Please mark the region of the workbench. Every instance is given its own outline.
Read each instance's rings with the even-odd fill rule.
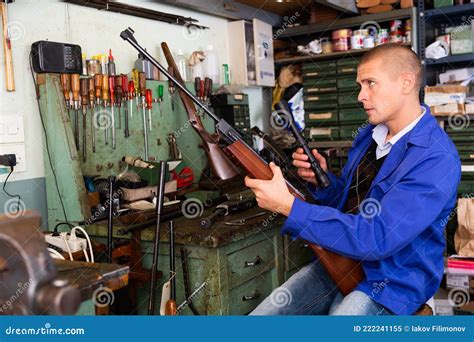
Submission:
[[[201,315],[237,315],[246,314],[251,311],[267,296],[312,258],[312,253],[302,241],[294,241],[280,234],[281,225],[283,221],[281,217],[269,212],[263,216],[250,220],[244,226],[227,226],[224,222],[238,219],[262,212],[261,208],[256,207],[243,212],[230,215],[207,230],[199,227],[199,220],[182,217],[175,220],[175,238],[177,301],[178,306],[185,299],[180,255],[179,248],[186,248],[189,252],[189,272],[191,292],[205,281],[207,285],[201,293],[197,294],[193,303]],[[168,225],[165,221],[161,227],[161,238],[158,268],[164,274],[158,284],[156,307],[159,311],[162,284],[169,279],[169,244]],[[143,267],[149,268],[152,262],[154,227],[142,230]],[[95,241],[104,241],[107,234],[107,222],[103,220],[86,228]],[[146,314],[146,306],[148,298],[148,286],[144,286],[139,292],[138,297],[139,307],[136,314]],[[117,234],[119,230],[125,228],[116,217],[114,224],[114,238],[131,238],[130,235],[123,236]],[[212,210],[207,210],[199,217],[204,217],[210,214]],[[193,314],[187,308],[181,314]]]

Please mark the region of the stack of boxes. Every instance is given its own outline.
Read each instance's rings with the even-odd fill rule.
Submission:
[[[424,102],[430,106],[431,112],[434,116],[445,117],[439,119],[445,123],[445,130],[451,138],[456,146],[463,166],[474,166],[474,121],[471,117],[474,112],[474,97],[470,96],[471,91],[468,85],[474,74],[474,68],[457,69],[449,70],[439,75],[439,85],[425,87],[425,95]],[[471,194],[474,192],[474,173],[470,172],[463,172],[461,181],[458,191],[458,195]]]

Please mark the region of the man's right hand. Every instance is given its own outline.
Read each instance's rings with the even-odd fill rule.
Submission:
[[[298,148],[292,155],[293,160],[292,164],[298,168],[297,172],[300,177],[304,180],[308,182],[313,184],[318,185],[316,180],[315,175],[311,168],[310,164],[308,161],[308,156],[304,152],[303,148]],[[319,163],[322,169],[326,172],[328,171],[326,159],[322,155],[318,153],[316,149],[313,149],[312,152],[316,159]]]

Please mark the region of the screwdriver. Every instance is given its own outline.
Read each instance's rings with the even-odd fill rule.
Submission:
[[[109,84],[108,75],[103,74],[102,79],[102,92],[103,108],[107,115],[106,116],[105,138],[105,143],[107,146],[108,142],[108,136],[109,116],[110,116],[106,109],[108,107],[109,95]]]
[[[101,74],[96,74],[95,76],[94,74],[95,92],[96,102],[96,106],[100,112],[101,105],[102,93],[102,87],[103,75]],[[98,121],[98,116],[97,112],[94,112],[93,118],[94,122],[93,127],[94,125],[94,129],[100,128]]]
[[[139,72],[137,69],[133,69],[132,72],[132,79],[134,84],[136,105],[137,111],[140,107],[139,98],[140,91],[139,80]]]
[[[125,138],[129,138],[129,127],[128,106],[126,102],[127,102],[128,94],[128,76],[124,74],[121,75],[122,79],[122,88],[124,107],[124,117],[125,125],[124,132]]]
[[[212,92],[212,79],[210,78],[205,78],[205,87],[204,100],[206,105],[209,106],[210,104],[210,99]]]
[[[147,120],[145,111],[146,93],[146,77],[144,72],[140,72],[139,75],[139,93],[141,96],[141,103],[143,120],[144,138],[145,157],[145,161],[148,161],[148,141],[147,124]]]
[[[128,91],[129,101],[129,105],[130,111],[129,109],[130,117],[131,118],[133,118],[133,99],[135,95],[135,91],[134,84],[133,80],[130,80],[128,84]]]
[[[110,127],[112,131],[112,147],[114,150],[116,146],[115,133],[115,116],[114,112],[115,102],[115,80],[114,76],[109,76],[108,81],[109,79],[109,83],[110,99],[111,113],[110,117],[112,122],[108,122]]]
[[[60,77],[63,93],[64,98],[66,107],[68,110],[71,108],[71,100],[70,96],[71,86],[71,79],[69,74],[61,74]]]
[[[153,99],[152,98],[152,93],[150,89],[146,89],[146,94],[145,98],[146,100],[146,104],[148,115],[148,127],[150,132],[152,131],[152,127],[151,112]]]
[[[123,96],[122,81],[122,77],[123,76],[119,75],[115,77],[115,88],[116,104],[118,108],[118,129],[121,129],[121,108]]]
[[[162,105],[164,90],[164,86],[162,85],[158,85],[157,89],[158,91],[158,97],[154,100],[159,103],[158,104],[160,113],[160,117],[162,117]]]
[[[87,158],[86,145],[86,121],[87,107],[89,102],[89,98],[88,79],[84,78],[83,78],[81,79],[80,80],[80,92],[81,98],[82,120],[82,142],[83,158],[83,162],[85,162]]]
[[[75,124],[74,131],[76,146],[77,149],[79,149],[79,113],[80,87],[79,74],[72,74],[71,77],[71,86],[74,104],[75,118],[74,117]]]
[[[95,134],[94,119],[95,97],[95,77],[92,77],[88,79],[89,102],[89,106],[91,110],[91,118],[90,116],[91,128],[92,148],[93,153],[95,153]]]
[[[196,96],[197,96],[199,100],[201,100],[200,97],[200,77],[195,77],[195,82],[194,87],[195,85],[195,90]]]
[[[107,67],[108,69],[108,75],[111,76],[115,76],[116,72],[114,60],[114,56],[113,58],[111,49],[109,49],[109,54]]]

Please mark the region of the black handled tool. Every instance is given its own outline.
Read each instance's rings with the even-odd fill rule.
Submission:
[[[243,211],[251,208],[257,204],[255,198],[251,198],[253,199],[234,201],[228,201],[220,204],[216,206],[213,213],[207,217],[202,219],[200,222],[200,226],[203,228],[210,228],[215,221],[216,218],[222,216],[226,216],[231,213]]]
[[[319,186],[323,189],[330,187],[331,183],[327,175],[318,162],[312,153],[306,141],[297,127],[287,101],[282,100],[273,106],[277,112],[279,116],[284,116],[283,120],[288,123],[289,127],[291,131],[298,143],[303,149],[305,153],[308,157],[308,160],[315,175]]]

